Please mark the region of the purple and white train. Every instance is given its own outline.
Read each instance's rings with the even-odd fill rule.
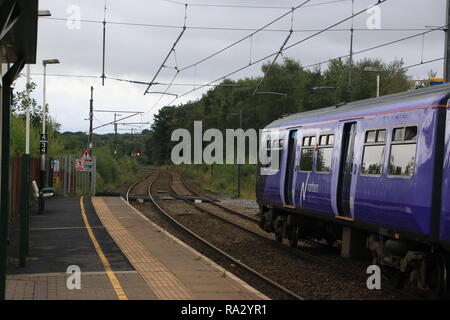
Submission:
[[[259,165],[256,192],[261,215],[261,228],[274,233],[278,241],[288,238],[291,246],[295,248],[299,239],[324,239],[331,243],[341,239],[348,230],[363,234],[364,244],[373,254],[375,263],[395,272],[401,278],[409,277],[420,287],[433,290],[442,296],[449,292],[450,238],[450,84],[433,87],[291,115],[271,123],[263,131],[261,146],[268,154],[276,152],[279,156],[279,168],[274,169],[272,165]]]

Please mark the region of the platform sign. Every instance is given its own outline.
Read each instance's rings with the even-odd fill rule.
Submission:
[[[76,163],[75,167],[76,171],[85,171],[84,162],[82,159],[75,159]]]
[[[92,162],[92,157],[90,151],[88,149],[84,149],[81,155],[80,159],[84,161],[85,162]]]
[[[48,135],[46,134],[40,134],[40,154],[42,155],[46,155],[48,152]]]
[[[81,155],[80,160],[84,161],[83,162],[84,169],[81,171],[83,171],[87,172],[92,171],[92,156],[89,150],[88,149],[84,149]]]
[[[41,141],[40,144],[40,154],[42,155],[46,155],[48,151],[48,142],[46,141]]]

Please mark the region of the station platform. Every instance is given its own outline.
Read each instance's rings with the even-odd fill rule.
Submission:
[[[11,262],[8,270],[6,299],[95,300],[258,300],[268,298],[255,289],[154,224],[147,218],[121,198],[104,197],[74,198],[55,199],[47,202],[44,214],[30,217],[30,237],[29,252],[26,268],[17,268],[17,259],[13,253],[19,251],[12,245],[10,249]],[[74,288],[73,266],[80,269],[79,288]]]

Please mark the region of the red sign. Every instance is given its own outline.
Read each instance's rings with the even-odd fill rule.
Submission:
[[[88,149],[84,149],[80,158],[83,162],[92,162],[92,157],[90,151]]]
[[[84,161],[81,159],[76,159],[76,171],[84,171]]]

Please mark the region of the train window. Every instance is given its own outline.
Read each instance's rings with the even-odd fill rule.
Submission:
[[[279,142],[279,148],[283,148],[284,144],[284,140],[282,139],[280,139]]]
[[[376,175],[382,175],[382,168],[384,155],[385,145],[374,145],[372,146],[365,146],[364,149],[363,163],[362,164],[361,171],[363,174]]]
[[[395,128],[393,132],[393,139],[390,152],[389,167],[389,175],[395,176],[399,176],[410,177],[414,174],[415,169],[416,147],[417,134],[418,132],[417,126],[409,126],[401,128]]]
[[[317,155],[316,171],[319,172],[330,172],[331,170],[332,157],[333,153],[334,135],[321,135],[319,141],[319,147]]]
[[[378,130],[377,133],[377,140],[375,141],[380,142],[385,142],[386,140],[386,130]]]
[[[312,148],[308,148],[306,149],[302,149],[300,163],[300,170],[303,171],[312,171],[313,165],[313,161],[314,149]]]
[[[317,161],[317,167],[316,171],[319,172],[330,172],[331,170],[332,156],[333,152],[333,148],[332,147],[328,147],[326,148],[321,148],[318,150]]]
[[[328,143],[326,144],[330,145],[334,145],[334,135],[328,135]]]
[[[367,175],[375,175],[379,176],[382,174],[384,155],[385,151],[386,129],[381,129],[379,130],[371,130],[366,132],[365,142],[364,147],[363,154],[363,158],[361,168],[361,173]]]
[[[417,128],[416,126],[412,126],[410,127],[406,127],[405,132],[405,136],[404,140],[408,140],[406,141],[412,140],[416,140],[417,136]]]
[[[270,150],[271,148],[271,142],[269,139],[267,142],[267,150]]]
[[[393,141],[402,141],[404,136],[404,128],[396,128],[395,130],[394,128],[393,137]]]
[[[389,167],[389,175],[409,176],[413,176],[415,167],[415,163],[416,143],[412,144],[400,144],[392,145],[391,150],[390,162]]]
[[[309,146],[310,137],[304,137],[303,140],[303,144],[301,145],[305,146]]]
[[[314,151],[314,147],[316,139],[316,137],[314,136],[308,136],[303,138],[303,147],[301,152],[300,163],[300,167],[299,167],[301,171],[312,171],[313,167]]]
[[[376,142],[376,130],[371,130],[373,131],[367,131],[366,133],[366,137],[365,142],[368,143],[372,143]]]

